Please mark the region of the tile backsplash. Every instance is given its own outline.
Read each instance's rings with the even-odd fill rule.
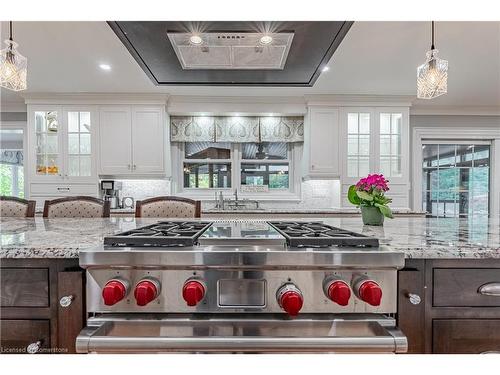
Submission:
[[[275,209],[279,208],[312,209],[323,209],[336,208],[340,207],[340,182],[337,180],[309,180],[301,183],[301,201],[261,201],[260,207],[264,208]],[[133,197],[135,200],[139,200],[151,197],[165,195],[171,195],[171,181],[167,180],[145,180],[126,179],[122,180],[117,180],[122,182],[122,197],[129,196]],[[212,200],[202,202],[204,208],[211,208],[215,204]]]
[[[143,180],[127,179],[122,180],[116,180],[122,182],[122,191],[121,196],[124,197],[130,196],[137,200],[158,196],[169,195],[171,194],[171,182],[165,179]]]

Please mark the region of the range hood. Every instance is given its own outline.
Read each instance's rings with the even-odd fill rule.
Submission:
[[[294,33],[279,33],[265,34],[269,37],[267,45],[262,43],[263,33],[241,32],[236,33],[230,32],[213,32],[197,34],[197,43],[193,44],[192,39],[193,33],[184,33],[175,32],[167,34],[183,70],[204,70],[208,69],[227,70],[280,70],[284,68],[293,39]]]

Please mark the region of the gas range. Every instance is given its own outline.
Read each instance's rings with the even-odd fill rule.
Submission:
[[[360,352],[401,352],[406,350],[406,337],[396,328],[393,316],[397,311],[397,270],[404,266],[404,255],[379,244],[377,239],[326,225],[320,222],[208,221],[163,221],[106,237],[102,247],[81,251],[80,264],[87,272],[87,297],[88,325],[77,339],[77,350],[81,352],[212,352],[319,352],[355,351]]]

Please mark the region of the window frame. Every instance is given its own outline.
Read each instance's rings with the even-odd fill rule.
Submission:
[[[28,139],[28,128],[27,121],[0,121],[0,130],[21,130],[23,133],[23,159],[24,187],[23,191],[24,195],[24,199],[29,199],[28,192],[29,181],[29,177],[30,170],[29,172],[28,143],[27,145]]]
[[[412,171],[413,175],[412,194],[412,206],[413,210],[420,211],[422,206],[422,181],[423,177],[422,158],[422,143],[432,140],[438,140],[442,145],[446,140],[456,142],[465,141],[472,143],[486,140],[491,142],[490,151],[490,205],[489,216],[493,217],[500,214],[500,163],[498,162],[500,151],[500,129],[496,128],[474,128],[473,124],[469,127],[461,127],[459,132],[454,128],[433,126],[430,123],[429,126],[412,128]]]
[[[493,164],[492,153],[493,146],[492,141],[467,139],[455,140],[434,138],[432,139],[421,139],[421,147],[424,145],[472,145],[476,146],[485,145],[489,146],[489,163],[488,167],[489,171],[488,176],[488,215],[491,215],[492,205],[492,162]],[[446,217],[459,218],[468,217],[470,210],[470,206],[467,214],[458,214],[455,212],[454,216],[447,215],[445,210],[443,215],[432,216],[432,212],[427,212],[427,216],[442,218]],[[424,177],[424,172],[423,161],[421,158],[420,166],[422,179],[420,186],[422,196],[420,209],[423,211],[423,195],[425,191],[422,188]],[[457,190],[457,193],[467,193],[469,197],[469,203],[470,201],[470,193],[474,191],[469,185],[468,190]],[[438,166],[427,168],[428,169],[443,170],[452,168],[448,166]],[[472,162],[472,167],[466,168],[473,172],[476,166]],[[439,194],[442,191],[438,188],[435,192]],[[474,209],[472,209],[472,215],[475,216]],[[432,194],[433,190],[432,189],[428,191]],[[454,167],[453,169],[459,169],[460,167]],[[465,166],[460,168],[465,169]],[[439,203],[439,198],[437,202]]]
[[[287,159],[281,160],[270,160],[242,159],[242,145],[239,143],[231,143],[231,159],[185,159],[185,142],[171,142],[172,155],[173,171],[173,180],[172,189],[175,194],[186,197],[200,199],[214,199],[215,192],[223,191],[224,196],[231,196],[237,188],[239,197],[247,199],[300,201],[300,175],[296,169],[300,168],[303,143],[287,143],[288,155]],[[267,192],[245,192],[241,191],[241,163],[275,164],[278,163],[288,163],[289,189],[271,189]],[[184,187],[184,179],[183,174],[184,162],[191,163],[231,163],[231,188],[188,188]]]

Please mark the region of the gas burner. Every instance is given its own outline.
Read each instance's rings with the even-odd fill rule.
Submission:
[[[104,245],[116,247],[133,246],[143,247],[160,246],[169,246],[176,247],[192,246],[196,244],[199,236],[213,223],[207,222],[174,222],[160,221],[160,222],[114,235],[105,237],[104,240]]]
[[[351,246],[374,247],[378,247],[379,243],[378,239],[327,225],[321,222],[269,222],[275,229],[285,237],[288,246],[293,247],[318,247],[341,246]]]

